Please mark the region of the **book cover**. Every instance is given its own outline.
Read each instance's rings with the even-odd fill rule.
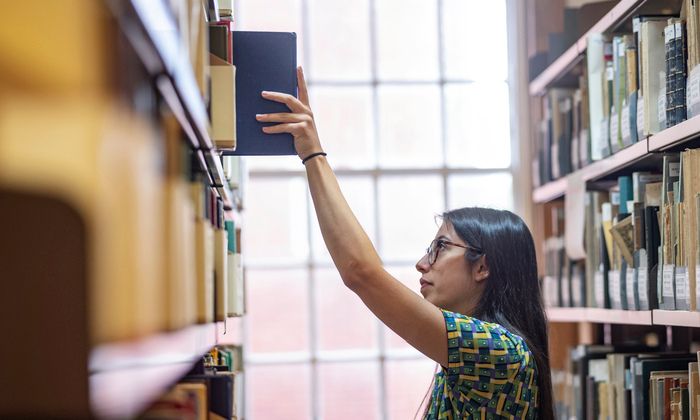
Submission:
[[[264,134],[262,127],[276,124],[258,122],[255,118],[256,114],[273,113],[286,113],[290,112],[286,105],[263,99],[261,95],[261,91],[275,91],[297,96],[296,57],[296,34],[284,32],[267,32],[233,31],[233,63],[236,67],[236,114],[237,146],[235,151],[224,151],[224,154],[245,155],[296,155],[292,135],[287,133],[273,134]]]

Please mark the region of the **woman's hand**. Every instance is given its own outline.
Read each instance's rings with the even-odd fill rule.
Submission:
[[[291,95],[277,92],[272,92],[262,91],[263,98],[285,104],[290,109],[291,113],[256,114],[256,119],[261,122],[281,123],[276,125],[263,127],[263,131],[268,134],[281,133],[289,133],[293,135],[295,148],[298,155],[302,160],[313,153],[322,152],[322,149],[314,120],[313,114],[309,105],[308,92],[303,74],[302,67],[297,67],[298,89],[299,99]]]

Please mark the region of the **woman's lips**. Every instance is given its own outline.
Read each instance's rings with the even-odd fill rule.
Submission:
[[[421,278],[420,281],[421,289],[422,289],[427,286],[432,286],[433,284],[433,283],[428,281],[423,278]]]

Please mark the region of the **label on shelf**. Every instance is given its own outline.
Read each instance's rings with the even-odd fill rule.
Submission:
[[[637,291],[638,291],[640,310],[649,310],[648,291],[648,278],[647,267],[636,269],[637,275]]]
[[[637,122],[638,140],[642,140],[645,136],[644,129],[645,123],[644,100],[643,96],[639,96],[637,102]]]
[[[619,118],[617,112],[613,112],[610,117],[610,138],[611,152],[614,153],[620,149],[620,145],[619,141],[620,137],[619,122],[620,124]]]
[[[666,88],[662,87],[660,90],[657,102],[657,109],[658,115],[659,129],[662,130],[666,128]]]
[[[620,270],[610,270],[608,273],[609,284],[610,290],[610,297],[611,305],[613,309],[621,309],[621,287]]]
[[[690,118],[700,114],[700,65],[696,65],[689,73],[687,83],[687,117]]]
[[[605,298],[605,284],[603,271],[597,270],[594,275],[594,291],[595,301],[596,307],[600,308],[604,308]]]
[[[551,168],[552,176],[555,180],[560,177],[560,170],[558,158],[559,154],[559,146],[558,142],[553,142],[551,146]]]
[[[687,276],[687,268],[683,266],[676,266],[674,272],[675,282],[676,304],[676,309],[683,309],[688,310],[690,309],[689,300],[689,284]]]
[[[635,295],[636,297],[635,279],[635,275],[636,269],[629,267],[626,270],[626,289],[627,305],[627,309],[632,310],[637,310],[636,303]]]
[[[585,166],[589,160],[589,147],[590,143],[586,140],[589,138],[588,129],[582,128],[580,132],[579,150],[580,166],[581,167]]]
[[[674,265],[668,264],[664,264],[662,268],[662,289],[663,307],[660,309],[675,309],[674,294]]]
[[[629,105],[623,105],[621,116],[621,137],[623,144],[628,145],[632,143],[632,138],[630,120],[630,112]]]

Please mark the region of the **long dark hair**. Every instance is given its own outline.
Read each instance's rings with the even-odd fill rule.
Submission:
[[[482,297],[474,313],[469,315],[481,320],[499,324],[511,332],[523,338],[533,355],[536,363],[538,390],[538,418],[549,420],[554,418],[553,408],[551,376],[549,360],[547,321],[542,299],[538,278],[534,243],[530,231],[521,218],[509,211],[472,207],[445,212],[442,216],[443,221],[451,224],[457,234],[466,244],[479,248],[483,253],[479,254],[471,250],[466,251],[465,257],[470,264],[476,262],[484,254],[489,270],[489,274]]]

